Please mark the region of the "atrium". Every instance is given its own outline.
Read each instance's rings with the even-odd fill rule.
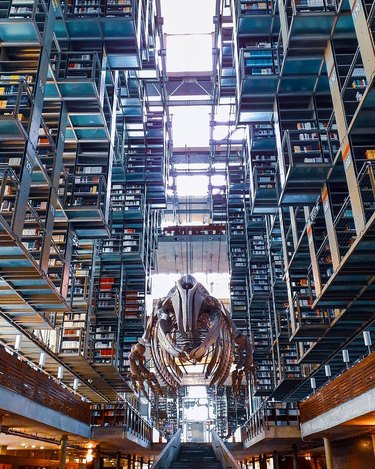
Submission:
[[[375,467],[375,187],[375,1],[364,0],[0,0],[0,469],[201,469],[369,469]]]

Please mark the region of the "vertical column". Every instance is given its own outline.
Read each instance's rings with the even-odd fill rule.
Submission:
[[[66,465],[66,459],[67,449],[68,439],[66,435],[63,435],[60,441],[59,454],[59,469],[65,469]]]
[[[343,102],[341,96],[339,84],[339,78],[336,69],[334,51],[331,43],[329,41],[325,53],[325,60],[329,78],[329,81],[336,121],[338,133],[341,145],[341,150],[344,168],[347,181],[350,199],[352,207],[355,226],[358,235],[363,231],[365,224],[365,216],[359,187],[357,183],[356,174],[350,145],[347,133],[347,129],[346,116]]]
[[[375,457],[375,434],[370,435],[372,436],[372,440],[374,455]]]
[[[334,469],[333,463],[332,452],[331,443],[329,439],[325,437],[324,440],[324,444],[326,463],[327,469]]]
[[[275,449],[272,454],[273,462],[273,469],[279,469],[279,458],[278,453]]]
[[[330,202],[328,186],[326,184],[322,190],[322,199],[323,209],[327,231],[333,268],[335,271],[341,260],[340,256],[337,238],[336,232],[334,228],[334,222],[331,203]]]
[[[367,81],[370,82],[374,75],[375,71],[375,55],[374,44],[371,35],[371,31],[368,25],[363,5],[361,0],[349,0],[351,8],[353,19],[355,29],[358,41],[362,59],[366,75]]]
[[[253,457],[252,460],[252,469],[256,469],[255,461],[255,457]]]
[[[119,452],[117,452],[116,457],[116,469],[120,469],[121,467],[121,453]]]
[[[49,62],[52,47],[55,21],[56,17],[57,3],[51,1],[49,7],[47,16],[45,20],[45,26],[36,82],[35,84],[36,88],[34,98],[34,102],[30,119],[29,136],[26,146],[25,158],[20,177],[20,186],[15,209],[16,216],[13,225],[13,231],[19,238],[21,237],[26,215],[27,207],[31,184],[33,170],[36,164],[36,151],[39,135],[42,113],[45,89],[47,78]]]
[[[100,446],[97,446],[95,451],[94,468],[95,469],[101,469],[101,459],[100,454],[101,456],[101,450]]]
[[[43,243],[40,264],[41,269],[46,272],[48,268],[48,264],[50,253],[53,230],[59,186],[60,177],[63,163],[63,156],[68,113],[66,104],[63,102],[61,109],[59,125],[57,136],[57,141],[55,158],[53,167],[52,182],[49,199],[48,210],[45,226],[45,233],[43,239]]]
[[[319,296],[322,287],[321,282],[319,266],[316,255],[316,251],[315,247],[313,229],[311,222],[307,219],[307,227],[306,232],[307,236],[312,268],[316,295]]]
[[[299,465],[298,454],[297,446],[295,445],[294,444],[292,448],[293,452],[293,469],[299,469]],[[329,469],[328,467],[327,469]]]

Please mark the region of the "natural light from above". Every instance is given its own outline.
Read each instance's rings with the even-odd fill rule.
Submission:
[[[167,34],[193,34],[210,33],[214,31],[213,17],[215,13],[215,6],[216,0],[161,0],[162,13],[164,21],[163,24],[163,31]]]
[[[208,188],[209,180],[208,176],[200,175],[181,175],[176,178],[176,183],[177,193],[178,197],[185,197],[189,196],[202,197],[207,197],[208,193]]]
[[[189,0],[189,2],[178,0],[162,0],[162,9],[164,21],[163,29],[166,36],[166,57],[167,73],[208,72],[212,70],[212,35],[214,27],[213,23],[214,9],[215,2],[212,0]]]
[[[209,144],[210,132],[210,112],[211,108],[208,106],[177,106],[172,109],[172,120],[173,142],[174,148],[191,147],[203,147],[207,148]]]
[[[201,34],[197,35],[168,35],[166,43],[167,51],[166,59],[167,71],[172,73],[179,72],[209,72],[212,68],[212,38],[211,34]]]

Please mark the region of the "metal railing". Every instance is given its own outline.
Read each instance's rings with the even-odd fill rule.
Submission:
[[[212,445],[216,458],[222,463],[222,468],[227,469],[240,469],[241,467],[239,463],[235,459],[216,432],[213,430],[211,430],[212,441]]]
[[[22,356],[16,355],[16,353],[8,353],[2,345],[0,348],[0,385],[22,396],[60,413],[80,421],[86,424],[90,423],[90,412],[89,405],[56,382],[52,377],[39,370],[34,369]]]
[[[181,443],[181,430],[178,430],[168,443],[152,466],[152,469],[168,469],[173,461],[175,460],[179,452]]]
[[[375,161],[367,161],[363,166],[358,176],[358,184],[361,194],[365,217],[367,223],[375,211]]]
[[[27,139],[31,112],[33,104],[33,93],[32,86],[24,78],[14,79],[10,76],[5,79],[3,74],[3,78],[0,81],[0,86],[1,90],[0,95],[0,119],[2,120],[15,119],[18,124],[20,131],[20,137],[17,138]],[[6,132],[2,132],[1,139],[6,139],[10,137]],[[15,137],[13,133],[11,137]]]
[[[94,404],[92,408],[92,427],[121,427],[128,431],[132,432],[135,436],[151,443],[153,428],[130,403],[125,401],[121,403],[105,404]]]
[[[320,389],[306,400],[300,404],[301,418],[302,423],[311,420],[332,409],[354,399],[375,387],[375,379],[370,378],[374,376],[375,370],[375,354],[374,352],[350,368],[337,378],[332,380],[325,386]]]
[[[46,1],[42,0],[37,0],[29,4],[21,3],[18,4],[8,1],[6,7],[1,10],[0,17],[0,21],[5,20],[13,22],[13,28],[17,28],[17,23],[26,22],[36,24],[39,38],[40,41],[45,29],[46,19],[48,12],[48,6]]]
[[[339,249],[340,256],[342,259],[349,250],[351,246],[354,242],[356,238],[356,232],[354,218],[352,209],[350,195],[345,200],[340,211],[334,221],[334,227],[336,231],[337,238]]]
[[[337,0],[289,0],[293,10],[293,16],[299,13],[314,12],[335,12],[337,9]]]
[[[263,8],[259,8],[257,4],[253,2],[247,1],[237,2],[237,11],[238,9],[237,16],[244,15],[242,16],[255,15],[263,15],[272,14],[274,10],[273,5],[274,2],[271,0],[267,0],[258,3],[262,3]]]
[[[240,50],[240,61],[239,61],[241,73],[241,78],[260,77],[274,76],[279,74],[280,68],[280,59],[279,55],[280,51],[277,47],[249,47]]]
[[[271,427],[278,426],[298,426],[299,420],[299,413],[296,405],[291,403],[287,404],[291,407],[288,407],[284,404],[267,401],[256,411],[251,416],[247,422],[242,427],[242,441],[250,440],[256,437],[261,433],[270,430]]]
[[[136,1],[132,0],[125,2],[121,2],[118,0],[96,0],[91,2],[87,6],[80,4],[74,0],[73,2],[65,5],[65,16],[68,18],[76,17],[77,18],[110,17],[121,17],[125,18],[128,17],[132,18],[137,12]]]
[[[77,209],[94,208],[104,211],[105,207],[106,191],[107,193],[106,178],[104,175],[92,175],[88,174],[86,175],[70,175],[65,179],[64,201],[63,206],[70,209],[77,208]]]

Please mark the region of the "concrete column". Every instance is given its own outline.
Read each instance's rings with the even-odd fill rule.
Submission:
[[[95,450],[94,468],[95,469],[101,469],[101,459],[100,454],[101,456],[101,451],[100,446],[97,446]]]
[[[292,448],[293,450],[293,469],[299,469],[298,452],[296,444],[295,446],[294,444]],[[329,469],[328,467],[327,469]]]
[[[275,449],[272,454],[273,460],[273,468],[275,469],[279,469],[279,458],[278,453]]]
[[[7,445],[0,445],[0,455],[6,455],[7,453]]]
[[[121,453],[119,452],[117,452],[116,457],[116,469],[120,469],[121,467]]]
[[[325,453],[326,463],[327,469],[334,469],[333,462],[332,452],[331,443],[329,439],[328,438],[324,438],[324,443]]]
[[[65,469],[66,467],[66,459],[67,449],[68,439],[66,435],[63,435],[60,441],[59,454],[59,469]]]
[[[370,435],[372,436],[372,440],[374,455],[375,457],[375,434]]]

